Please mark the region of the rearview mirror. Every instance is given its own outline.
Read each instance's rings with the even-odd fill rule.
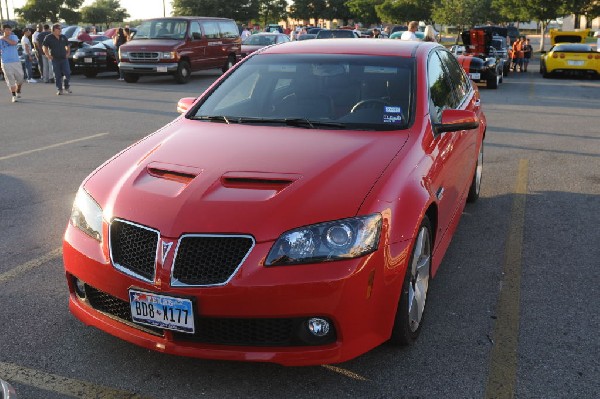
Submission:
[[[179,100],[177,104],[177,112],[181,114],[186,113],[191,107],[196,100],[196,98],[191,97],[187,97]]]
[[[433,126],[434,132],[437,134],[445,132],[475,129],[479,127],[479,120],[477,116],[473,111],[463,110],[447,109],[442,112],[441,123],[434,123]]]

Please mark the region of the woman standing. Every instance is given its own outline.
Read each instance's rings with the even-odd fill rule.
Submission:
[[[127,37],[125,33],[123,28],[119,28],[116,34],[114,35],[113,40],[116,50],[116,55],[118,58],[119,50],[119,49],[121,45],[126,43],[127,41]],[[123,82],[124,78],[124,75],[120,68],[119,69],[119,76],[118,80]]]
[[[424,36],[423,41],[426,42],[437,42],[436,37],[435,39],[436,33],[432,25],[427,25],[424,30]]]

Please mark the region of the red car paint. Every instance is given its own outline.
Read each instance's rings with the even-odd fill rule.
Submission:
[[[466,113],[454,113],[455,122],[461,122],[462,115],[475,115],[480,124],[476,129],[434,134],[429,109],[427,59],[434,51],[447,51],[434,44],[396,41],[359,41],[339,39],[287,43],[267,49],[245,59],[276,54],[329,54],[333,57],[349,54],[415,58],[416,84],[412,124],[405,129],[383,131],[311,129],[204,122],[181,117],[107,161],[81,184],[103,210],[102,241],[96,241],[70,222],[66,230],[63,248],[71,312],[83,322],[140,346],[170,354],[213,359],[274,362],[286,365],[308,365],[345,362],[389,340],[403,283],[419,226],[426,213],[432,218],[434,242],[430,275],[435,275],[459,221],[473,177],[486,126],[477,89],[473,86],[462,106]],[[190,341],[166,329],[159,336],[138,325],[92,307],[89,300],[77,294],[74,277],[123,304],[129,301],[128,290],[132,288],[175,297],[193,298],[197,321],[196,329],[203,329],[200,317],[230,319],[327,317],[335,330],[335,340],[322,345],[284,346],[232,345]],[[225,284],[199,287],[173,286],[171,276],[176,251],[156,252],[156,274],[151,282],[119,271],[112,262],[108,243],[109,225],[117,217],[159,230],[162,243],[176,246],[182,234],[196,233],[252,235],[255,244],[241,265]],[[306,225],[376,213],[383,217],[378,249],[361,257],[329,262],[266,267],[265,260],[275,241],[286,231]],[[237,72],[243,73],[246,60],[221,77],[203,96]]]

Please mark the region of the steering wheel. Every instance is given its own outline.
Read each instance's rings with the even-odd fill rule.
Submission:
[[[371,105],[371,109],[375,107],[373,105],[381,104],[382,105],[388,105],[390,104],[386,101],[382,99],[372,98],[374,99],[368,99],[362,100],[356,103],[352,108],[350,112],[350,113],[354,113],[355,112],[361,108],[365,108],[369,105]]]

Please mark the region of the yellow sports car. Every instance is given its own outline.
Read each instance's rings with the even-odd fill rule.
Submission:
[[[540,72],[544,78],[559,74],[600,77],[600,52],[596,52],[591,45],[585,44],[585,40],[589,33],[589,29],[580,31],[562,31],[552,30],[550,33],[551,42],[552,46],[548,52],[542,52],[540,63]]]

